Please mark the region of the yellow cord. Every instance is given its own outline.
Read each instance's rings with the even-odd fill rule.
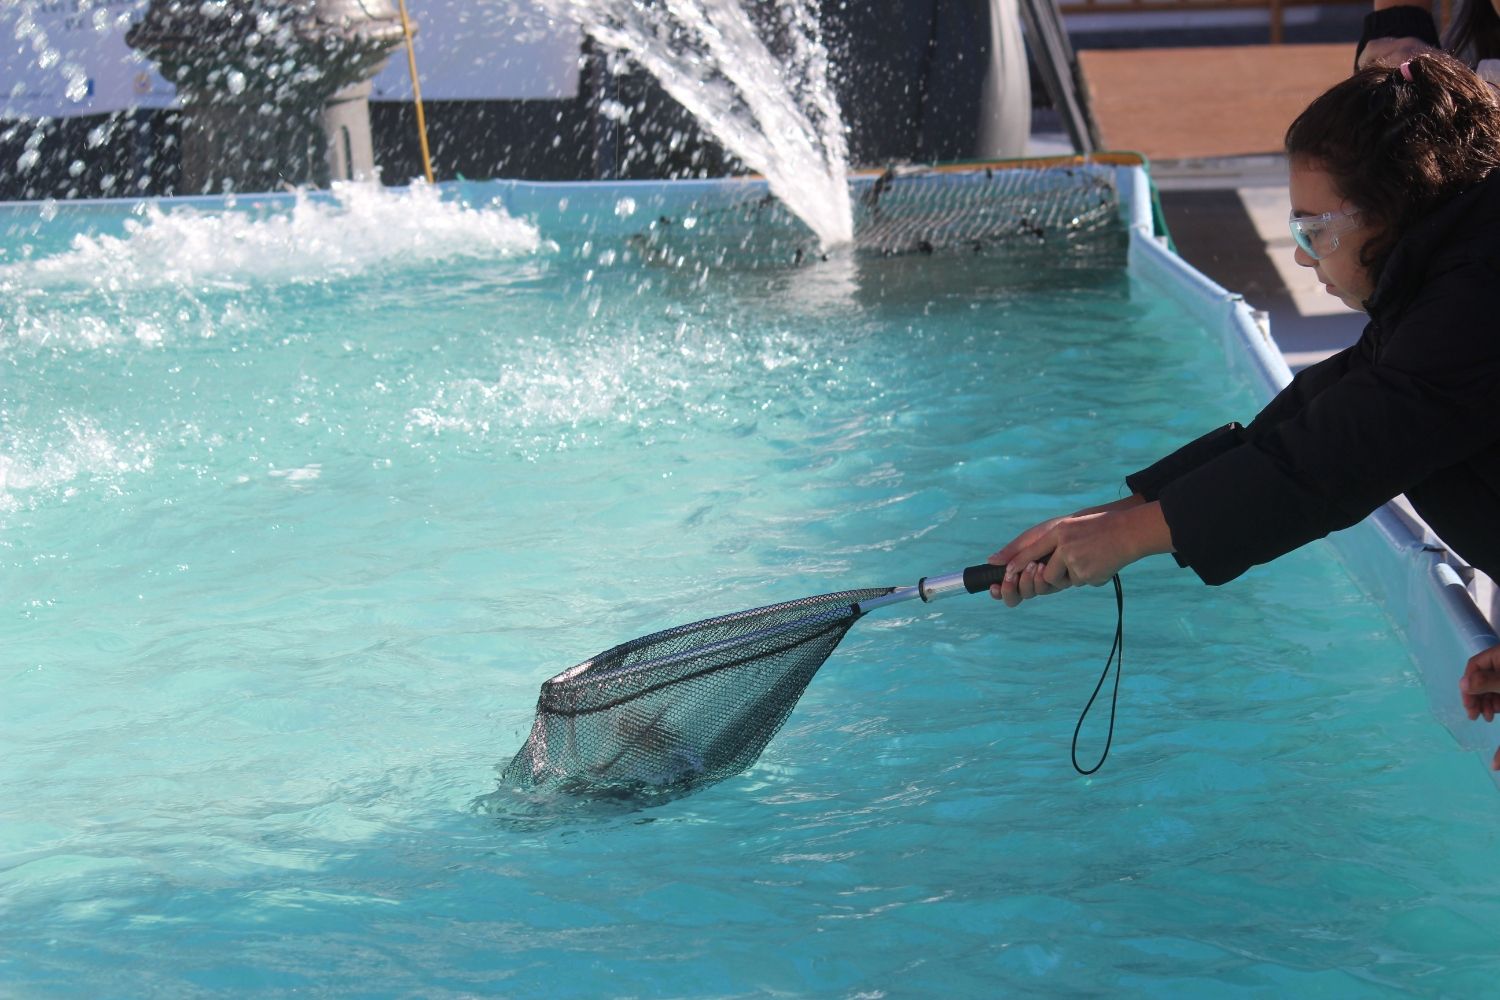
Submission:
[[[409,69],[413,87],[414,100],[422,159],[425,176],[428,183],[434,183],[434,177],[431,161],[418,73],[414,51],[412,31],[405,0],[399,0],[400,17],[407,48]]]

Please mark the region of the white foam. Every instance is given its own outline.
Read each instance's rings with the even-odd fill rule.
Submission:
[[[140,436],[111,434],[88,417],[65,415],[59,418],[50,433],[9,435],[0,441],[0,511],[18,511],[43,496],[70,495],[80,482],[99,479],[112,480],[124,475],[148,470],[154,463],[153,448]]]
[[[0,290],[42,287],[89,287],[116,292],[152,288],[238,288],[254,283],[308,283],[358,274],[386,263],[412,264],[462,257],[506,257],[537,252],[545,246],[535,227],[509,215],[497,201],[474,208],[422,183],[403,190],[386,189],[373,182],[337,183],[328,195],[298,194],[288,207],[271,210],[207,209],[176,205],[164,209],[155,201],[142,202],[121,236],[78,234],[66,251],[0,267]]]
[[[272,468],[267,471],[270,476],[284,481],[295,488],[303,488],[306,484],[321,478],[322,472],[322,463],[313,463],[306,466],[284,469]]]

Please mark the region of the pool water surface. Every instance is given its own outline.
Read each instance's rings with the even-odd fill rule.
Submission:
[[[813,593],[910,583],[978,561],[1035,520],[1117,496],[1124,475],[1216,424],[1254,414],[1254,391],[1225,377],[1222,349],[1181,307],[1120,267],[1016,266],[992,254],[835,258],[796,266],[675,267],[560,218],[516,219],[478,185],[397,193],[359,188],[275,207],[28,207],[0,215],[0,649],[0,995],[193,997],[225,994],[462,997],[1478,996],[1494,988],[1500,906],[1493,871],[1500,806],[1490,780],[1436,722],[1402,640],[1322,543],[1213,589],[1163,557],[1127,569],[1125,670],[1111,760],[1091,779],[1072,772],[1068,745],[1115,628],[1112,593],[1088,588],[1010,611],[983,596],[876,611],[853,628],[754,769],[696,795],[649,810],[581,809],[507,794],[496,772],[524,741],[541,681],[610,645],[671,625]],[[1096,710],[1082,736],[1083,760],[1101,747],[1106,715]]]

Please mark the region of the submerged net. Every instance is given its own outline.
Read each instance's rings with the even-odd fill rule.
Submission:
[[[784,722],[816,672],[860,615],[858,603],[892,592],[887,588],[845,591],[732,614],[662,631],[616,646],[544,682],[529,739],[502,772],[504,780],[518,788],[556,790],[585,795],[676,797],[742,772],[753,763]]]
[[[1088,169],[1071,167],[1043,169],[986,169],[883,174],[860,193],[855,214],[856,246],[881,253],[935,252],[940,249],[982,251],[990,248],[1046,245],[1056,250],[1069,246],[1084,246],[1103,235],[1121,233],[1119,198],[1111,177]]]
[[[1113,170],[1085,165],[1041,167],[905,168],[854,181],[854,239],[856,252],[883,255],[950,252],[996,252],[1052,267],[1120,266],[1128,242]],[[800,262],[820,252],[812,233],[772,196],[724,195],[721,203],[703,202],[681,215],[659,217],[634,240],[651,259],[670,264],[700,262],[721,266],[732,259],[738,266],[766,266]]]

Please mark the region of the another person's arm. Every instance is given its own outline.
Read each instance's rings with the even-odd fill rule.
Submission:
[[[1463,703],[1469,718],[1476,721],[1482,714],[1486,721],[1492,721],[1500,711],[1500,645],[1496,645],[1471,657],[1459,682]],[[1492,769],[1500,770],[1500,750],[1497,750],[1491,763]]]
[[[1374,65],[1395,65],[1421,52],[1439,49],[1441,43],[1431,11],[1430,0],[1375,0],[1373,12],[1365,17],[1361,39],[1356,50],[1355,69],[1359,70]]]

